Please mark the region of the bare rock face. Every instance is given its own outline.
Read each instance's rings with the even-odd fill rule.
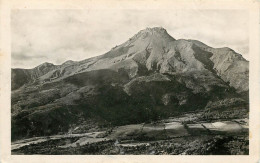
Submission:
[[[238,90],[237,91],[241,92],[250,90],[249,89],[249,62],[242,57],[243,56],[237,53],[233,50],[229,48],[216,48],[218,49],[211,48],[200,42],[192,40],[195,44],[206,51],[210,53],[212,53],[212,55],[210,59],[214,64],[213,69],[216,71],[217,75],[221,77],[224,81],[230,83],[228,84],[233,87]]]
[[[201,42],[194,40],[175,39],[168,34],[166,30],[160,27],[143,29],[124,43],[114,47],[108,52],[102,55],[81,61],[68,61],[60,65],[54,65],[50,63],[44,63],[32,69],[12,69],[12,132],[21,135],[29,137],[39,133],[43,135],[53,134],[58,132],[65,131],[73,124],[77,124],[83,121],[92,119],[97,122],[107,123],[124,124],[142,122],[160,117],[166,117],[181,112],[188,111],[192,111],[205,108],[209,101],[219,101],[229,98],[242,98],[242,94],[248,93],[249,62],[245,60],[242,56],[231,49],[227,48],[213,48],[208,46]],[[16,136],[12,139],[19,139]],[[59,124],[58,127],[54,124]]]

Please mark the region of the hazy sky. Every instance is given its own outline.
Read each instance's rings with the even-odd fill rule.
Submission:
[[[153,27],[160,26],[166,29],[170,35],[176,39],[194,39],[199,40],[212,47],[229,47],[241,54],[248,60],[249,42],[248,19],[248,12],[241,10],[13,10],[11,16],[12,38],[12,67],[27,68],[32,68],[44,62],[50,62],[56,64],[61,64],[67,60],[74,60],[76,61],[103,54],[108,51],[113,47],[126,41],[139,31],[148,27]]]

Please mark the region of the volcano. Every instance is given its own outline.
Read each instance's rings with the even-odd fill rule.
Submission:
[[[249,68],[249,62],[242,55],[227,47],[221,48],[214,48],[196,40],[176,39],[169,35],[163,27],[155,27],[142,30],[122,44],[114,47],[105,54],[80,61],[67,61],[59,66],[51,63],[44,63],[32,69],[12,69],[11,80],[12,93],[11,97],[12,131],[12,140],[38,136],[51,135],[61,133],[65,133],[78,126],[83,132],[97,130],[103,127],[150,122],[174,116],[188,112],[204,112],[204,118],[222,118],[227,115],[231,118],[243,118],[248,116]]]

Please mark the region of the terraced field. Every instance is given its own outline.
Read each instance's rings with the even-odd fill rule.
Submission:
[[[215,143],[219,141],[224,141],[226,143],[232,142],[237,143],[241,146],[248,144],[247,138],[248,132],[248,119],[236,119],[223,121],[207,122],[199,121],[195,122],[190,120],[190,116],[186,116],[186,120],[184,117],[175,118],[171,118],[156,122],[147,124],[135,124],[116,127],[108,131],[74,134],[56,135],[45,137],[38,137],[17,141],[12,143],[12,154],[28,154],[32,153],[45,154],[60,154],[64,153],[71,154],[144,154],[188,154],[186,150],[191,148],[193,149],[198,145],[202,146],[207,144]],[[180,152],[170,152],[164,151],[172,147],[179,148]],[[161,144],[162,149],[161,153],[157,150],[159,149],[158,144]],[[247,153],[248,149],[245,149],[243,155]],[[189,146],[189,144],[193,144],[195,146]],[[36,150],[42,148],[42,149],[37,151]]]

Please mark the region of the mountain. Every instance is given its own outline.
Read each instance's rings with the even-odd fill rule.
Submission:
[[[165,29],[160,27],[143,29],[123,44],[113,47],[108,53],[81,61],[68,61],[60,65],[56,65],[49,63],[44,63],[32,69],[12,69],[12,139],[42,135],[48,135],[60,132],[66,132],[74,126],[84,126],[85,130],[107,126],[144,122],[176,115],[184,112],[209,109],[212,104],[221,103],[222,109],[231,110],[238,107],[248,110],[249,70],[249,62],[233,50],[229,48],[213,48],[196,40],[175,39],[169,35]],[[223,101],[228,104],[223,106]]]

